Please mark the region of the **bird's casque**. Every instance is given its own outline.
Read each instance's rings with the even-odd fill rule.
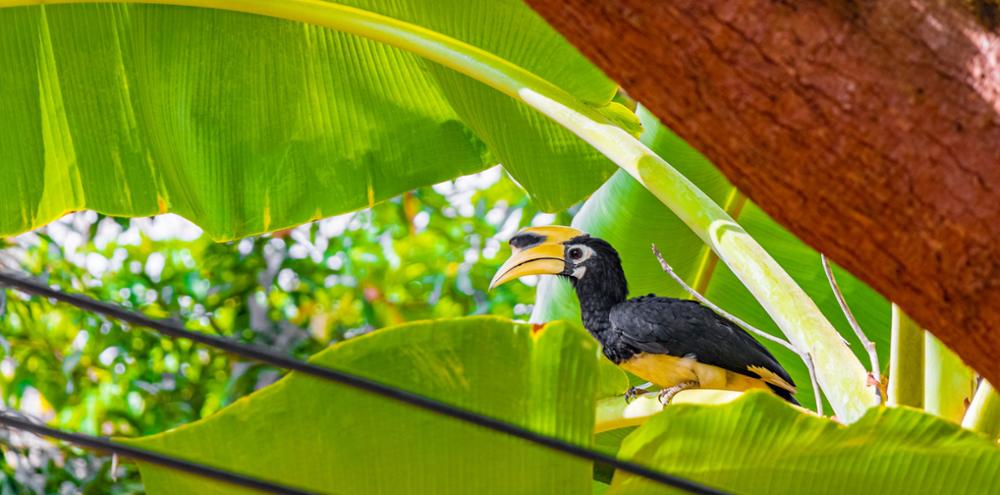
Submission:
[[[767,389],[794,404],[795,384],[771,353],[745,331],[698,302],[650,295],[629,299],[626,279],[618,252],[607,242],[574,228],[558,226],[525,228],[511,238],[512,255],[497,272],[490,284],[492,288],[527,275],[556,275],[570,279],[578,297],[584,326],[601,344],[606,357],[617,365],[662,388],[661,398],[667,401],[680,390],[693,387],[729,390]]]

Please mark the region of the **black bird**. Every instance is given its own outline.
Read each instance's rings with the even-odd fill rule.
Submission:
[[[491,283],[492,288],[526,275],[547,274],[569,278],[579,298],[583,325],[601,344],[606,357],[622,368],[662,388],[659,398],[665,404],[679,391],[689,388],[735,390],[766,389],[794,404],[795,383],[766,348],[745,331],[698,302],[650,295],[629,299],[626,279],[618,253],[609,243],[573,228],[558,226],[526,228],[509,239],[514,253],[497,272]]]

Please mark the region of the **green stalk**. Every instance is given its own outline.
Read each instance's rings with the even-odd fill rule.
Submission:
[[[922,409],[924,397],[924,333],[920,326],[906,315],[897,305],[892,304],[891,345],[888,382],[887,401],[888,405],[903,405]]]
[[[974,382],[972,370],[965,365],[962,360],[929,332],[925,332],[925,372],[924,407],[928,412],[961,424],[966,411],[966,404],[972,397]]]
[[[812,355],[821,386],[839,418],[850,423],[860,417],[866,409],[878,404],[878,397],[867,385],[867,372],[815,304],[781,267],[721,208],[676,170],[623,129],[617,127],[598,111],[540,77],[494,55],[462,42],[427,29],[360,9],[317,0],[97,0],[0,0],[0,7],[93,3],[139,3],[211,8],[265,16],[321,26],[381,42],[413,53],[475,79],[536,109],[586,141],[634,177],[656,196],[708,244],[761,303],[788,338],[798,348]]]
[[[702,294],[706,293],[715,271],[718,261],[718,256],[710,249],[704,249],[704,253],[700,264],[696,274],[696,278],[692,284],[695,291]],[[746,205],[748,198],[736,189],[734,187],[724,202],[723,208],[725,212],[735,219],[738,219],[743,208]]]
[[[997,440],[1000,436],[1000,397],[990,383],[983,379],[980,384],[962,422],[963,427],[986,434],[990,439]]]

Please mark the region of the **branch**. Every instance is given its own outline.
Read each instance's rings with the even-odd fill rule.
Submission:
[[[810,354],[799,350],[789,342],[756,328],[743,320],[717,306],[686,283],[672,268],[654,243],[652,249],[663,270],[670,276],[695,299],[718,314],[748,331],[785,347],[800,357],[804,362],[808,370],[813,388],[816,401],[816,412],[820,415],[824,415],[821,392],[817,378],[813,361]]]
[[[821,254],[821,261],[827,278],[830,284],[834,294],[843,312],[854,332],[866,350],[870,359],[871,369],[870,373],[876,383],[876,388],[879,392],[879,401],[884,400],[884,394],[881,386],[880,365],[874,342],[868,339],[849,307],[836,280],[831,267],[825,255]]]

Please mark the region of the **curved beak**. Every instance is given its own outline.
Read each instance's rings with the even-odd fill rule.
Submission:
[[[529,275],[552,274],[561,274],[565,269],[564,248],[563,243],[568,240],[586,234],[581,231],[573,228],[560,226],[547,226],[545,227],[534,227],[523,229],[513,236],[509,242],[512,247],[512,256],[502,265],[493,278],[490,284],[489,290],[515,279]]]

